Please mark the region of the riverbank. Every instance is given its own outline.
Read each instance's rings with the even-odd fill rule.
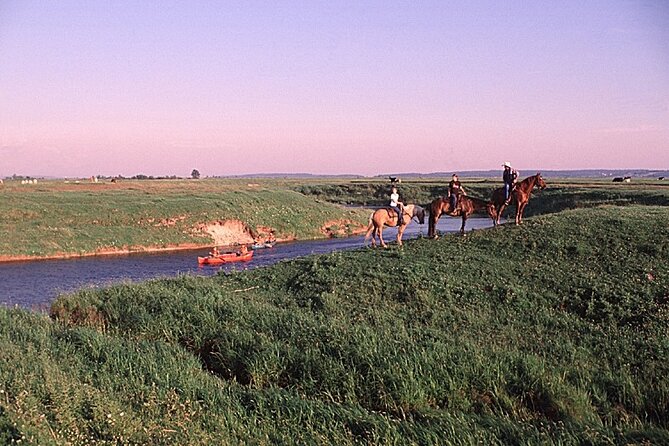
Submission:
[[[210,248],[193,250],[144,253],[133,253],[126,255],[63,259],[53,259],[43,262],[14,262],[0,263],[0,304],[11,307],[16,306],[43,312],[57,296],[74,292],[80,289],[110,286],[114,284],[131,282],[136,283],[154,279],[190,275],[206,276],[222,273],[270,266],[278,262],[304,256],[362,248],[364,244],[364,236],[355,236],[277,243],[270,249],[262,249],[255,251],[252,261],[213,267],[201,267],[195,259],[209,252]],[[443,218],[436,227],[444,234],[459,232],[460,223],[457,219]],[[410,224],[405,233],[405,240],[425,236],[427,225]],[[475,230],[492,227],[491,221],[486,218],[473,218],[468,221],[468,229]],[[390,238],[394,238],[396,230],[390,229],[385,234]]]
[[[669,208],[653,206],[610,206],[529,218],[522,227],[509,226],[436,240],[409,240],[402,249],[346,251],[283,262],[267,268],[202,277],[183,277],[83,291],[58,299],[51,307],[51,319],[28,312],[0,308],[0,430],[7,439],[36,443],[243,444],[500,444],[669,443],[669,365],[664,359],[669,348],[669,264]]]
[[[0,261],[19,261],[68,258],[188,249],[262,241],[270,237],[279,240],[302,240],[358,234],[365,230],[369,211],[356,207],[342,207],[341,204],[378,205],[386,202],[388,183],[380,180],[300,180],[207,180],[124,181],[117,183],[65,183],[61,181],[49,181],[31,185],[5,184],[0,190]],[[552,181],[549,177],[547,190],[537,192],[526,209],[526,216],[559,212],[569,209],[607,205],[669,205],[669,188],[664,183],[650,182],[639,185],[612,185],[608,183],[558,180]],[[446,185],[440,180],[419,179],[400,185],[402,200],[425,205],[435,197],[446,194]],[[465,184],[470,195],[485,198],[499,185],[497,181],[469,179]]]
[[[356,234],[363,230],[367,222],[368,212],[361,209],[346,209],[288,189],[255,183],[208,180],[196,181],[127,181],[119,184],[43,182],[37,185],[3,187],[0,203],[0,261],[15,261],[125,254],[135,252],[154,252],[246,243],[272,238],[278,241],[301,240]]]

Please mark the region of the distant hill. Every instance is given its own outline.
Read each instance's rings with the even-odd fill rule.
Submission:
[[[253,173],[249,174],[234,175],[212,176],[214,178],[271,178],[269,179],[284,178],[296,179],[303,178],[307,179],[310,178],[352,178],[356,179],[361,178],[368,178],[362,175],[350,174],[333,174],[329,175],[325,174],[296,173]]]
[[[526,169],[520,169],[521,177],[532,175],[537,172],[541,172],[544,177],[551,178],[605,178],[624,177],[628,176],[634,178],[656,178],[663,177],[669,180],[669,170],[631,169],[596,169],[562,170]],[[418,172],[386,173],[373,176],[369,176],[354,174],[331,174],[291,173],[254,173],[235,175],[213,175],[208,178],[257,178],[278,179],[282,178],[289,179],[314,179],[321,178],[344,179],[363,179],[367,178],[378,179],[386,179],[390,177],[405,178],[436,178],[449,177],[455,172],[432,172],[428,173]],[[496,178],[501,176],[502,169],[497,170],[473,170],[457,171],[458,175],[464,178]],[[49,176],[21,176],[5,177],[7,179],[37,178],[42,179],[61,179],[61,177]],[[156,177],[139,175],[129,179],[180,179],[175,176],[160,176]],[[98,175],[99,179],[107,179],[112,177]]]
[[[566,170],[520,169],[521,176],[528,176],[540,171],[545,178],[609,178],[629,176],[633,178],[655,178],[664,177],[669,179],[669,170],[631,169],[588,169]],[[350,178],[354,179],[375,178],[382,178],[386,179],[390,177],[405,178],[431,178],[450,177],[454,172],[404,172],[400,173],[388,173],[370,176],[351,174],[338,174],[334,175],[303,173],[256,173],[237,175],[215,176],[219,178],[286,178],[293,179],[306,178]],[[497,170],[474,170],[456,171],[460,177],[494,178],[501,175],[502,169]]]
[[[634,178],[655,178],[664,177],[669,179],[669,170],[629,169],[593,169],[571,170],[553,170],[531,169],[521,169],[520,172],[521,177],[532,175],[540,171],[544,177],[563,178],[604,178],[623,177],[628,176]],[[392,173],[375,176],[378,178],[383,178],[392,176],[401,178],[418,177],[449,177],[455,172],[434,172],[430,173]],[[501,176],[502,169],[497,170],[484,170],[456,171],[460,177],[484,177],[484,178]]]

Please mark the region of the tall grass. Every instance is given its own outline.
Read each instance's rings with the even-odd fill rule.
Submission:
[[[669,363],[665,360],[669,345],[669,209],[661,207],[605,207],[575,210],[529,219],[524,226],[472,232],[467,237],[451,236],[437,240],[414,240],[399,249],[341,252],[280,263],[272,267],[205,278],[187,276],[62,296],[50,308],[55,324],[37,315],[11,310],[0,311],[0,383],[4,383],[0,423],[7,437],[59,443],[71,436],[75,442],[322,444],[588,444],[665,443],[669,441]]]

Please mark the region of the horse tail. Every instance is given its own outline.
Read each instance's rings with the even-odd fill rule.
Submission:
[[[373,218],[374,212],[371,213],[368,222],[368,226],[366,234],[365,233],[364,243],[366,246],[368,240],[372,234],[374,227]]]

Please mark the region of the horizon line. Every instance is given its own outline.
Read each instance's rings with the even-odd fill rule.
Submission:
[[[224,174],[202,175],[201,178],[264,178],[287,177],[312,177],[317,178],[321,177],[358,178],[376,178],[389,176],[396,177],[418,177],[445,176],[457,173],[462,176],[471,176],[478,174],[498,173],[502,169],[467,169],[452,171],[437,171],[425,173],[419,172],[390,172],[371,175],[348,173],[324,174],[305,172],[260,172],[236,174]],[[151,179],[191,179],[191,175],[183,176],[172,174],[151,175],[140,173],[131,176],[123,175],[102,175],[72,176],[15,174],[0,176],[6,180],[31,178],[35,179],[56,180],[60,179],[65,180],[75,179],[106,178],[138,179],[142,180]],[[662,173],[669,173],[669,168],[658,168],[654,169],[644,168],[600,168],[546,169],[535,169],[523,168],[518,171],[529,171],[557,173],[579,172],[584,173],[597,173],[601,175],[612,175],[617,172],[633,173],[633,172],[649,174]]]

